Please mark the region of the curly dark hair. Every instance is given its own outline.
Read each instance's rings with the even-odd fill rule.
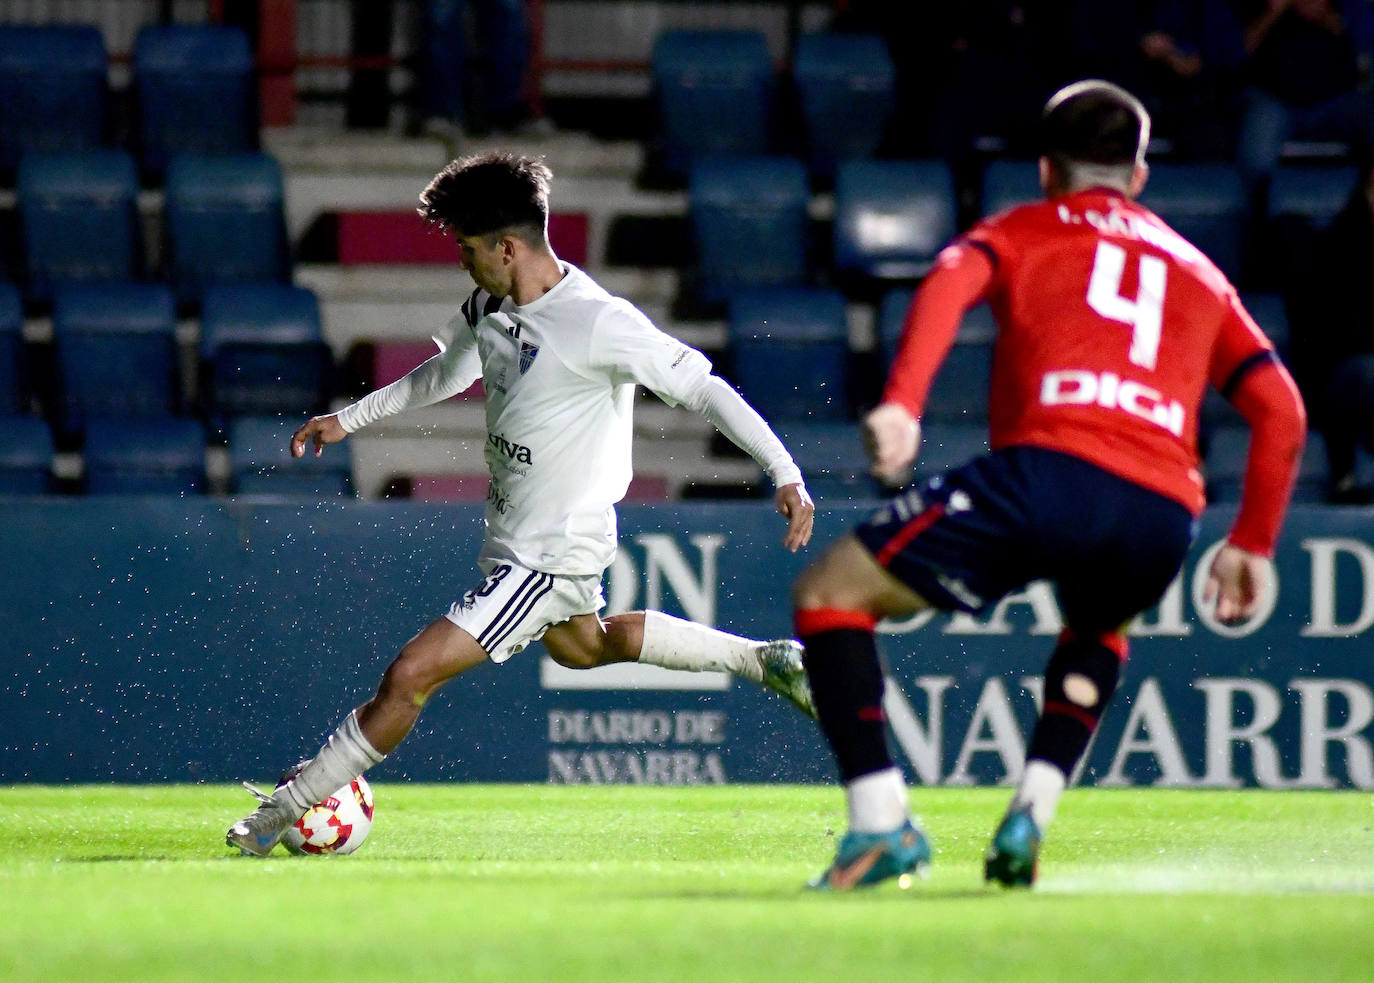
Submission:
[[[422,193],[417,211],[425,221],[462,236],[487,236],[497,233],[510,233],[531,241],[541,241],[546,235],[549,187],[553,172],[542,160],[506,151],[489,151],[453,160],[434,177]]]

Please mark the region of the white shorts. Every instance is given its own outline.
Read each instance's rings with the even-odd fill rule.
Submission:
[[[549,628],[578,615],[595,613],[605,606],[600,575],[552,575],[531,570],[512,561],[479,558],[478,565],[486,577],[478,587],[467,592],[451,605],[445,617],[471,635],[495,663],[502,663],[534,641],[540,639]]]

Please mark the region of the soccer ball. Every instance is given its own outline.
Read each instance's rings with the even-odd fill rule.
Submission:
[[[291,853],[305,855],[347,854],[356,851],[364,842],[371,828],[374,812],[374,802],[372,792],[366,779],[360,776],[311,808],[286,831],[281,841]],[[295,768],[278,783],[278,789],[294,776]]]

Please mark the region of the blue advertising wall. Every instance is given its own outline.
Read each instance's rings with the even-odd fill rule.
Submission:
[[[282,504],[263,501],[29,500],[0,501],[0,532],[7,557],[0,572],[0,782],[267,780],[313,750],[349,709],[365,699],[399,646],[475,582],[481,508],[397,503]],[[1161,604],[1134,624],[1130,662],[1079,780],[1097,784],[1374,788],[1374,635],[1374,511],[1299,509],[1290,518],[1277,560],[1278,586],[1253,624],[1229,628],[1211,621],[1199,599],[1208,557],[1229,526],[1230,513],[1210,512],[1186,567]],[[726,677],[625,666],[578,672],[561,670],[536,645],[502,666],[485,665],[452,682],[432,700],[413,735],[374,775],[395,779],[674,784],[830,780],[830,758],[813,724],[752,684]],[[983,618],[933,615],[886,627],[881,641],[890,677],[887,707],[895,749],[913,781],[954,785],[1004,782],[1016,776],[1040,692],[1040,674],[1060,626],[1051,591],[1035,583]],[[783,524],[766,503],[626,507],[621,512],[621,552],[605,583],[612,611],[651,606],[762,639],[790,634],[789,586],[796,571],[865,510],[859,506],[822,511],[814,544],[797,557],[778,546]]]

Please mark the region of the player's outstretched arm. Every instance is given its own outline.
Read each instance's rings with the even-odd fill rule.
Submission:
[[[921,430],[919,423],[904,406],[896,403],[882,403],[871,411],[864,419],[862,431],[865,448],[871,460],[871,473],[880,480],[891,485],[898,484],[916,459],[920,443]]]
[[[787,549],[795,551],[809,542],[814,522],[815,505],[803,485],[800,471],[785,447],[763,418],[724,380],[714,375],[705,375],[694,390],[675,396],[678,401],[699,413],[737,446],[749,453],[776,484],[775,503],[778,512],[788,519],[788,528],[782,543]]]
[[[1256,613],[1261,598],[1272,575],[1272,562],[1265,556],[1248,551],[1230,543],[1225,543],[1217,553],[1212,562],[1204,589],[1204,602],[1215,603],[1215,615],[1218,620],[1227,624],[1242,622],[1250,618]]]
[[[291,453],[294,458],[304,457],[307,443],[312,444],[315,456],[322,454],[324,445],[342,441],[349,434],[339,422],[337,413],[312,417],[294,433],[290,445]]]
[[[788,528],[783,540],[783,546],[794,553],[810,541],[814,525],[815,505],[801,481],[780,486],[776,491],[774,499],[776,510],[788,520]]]

